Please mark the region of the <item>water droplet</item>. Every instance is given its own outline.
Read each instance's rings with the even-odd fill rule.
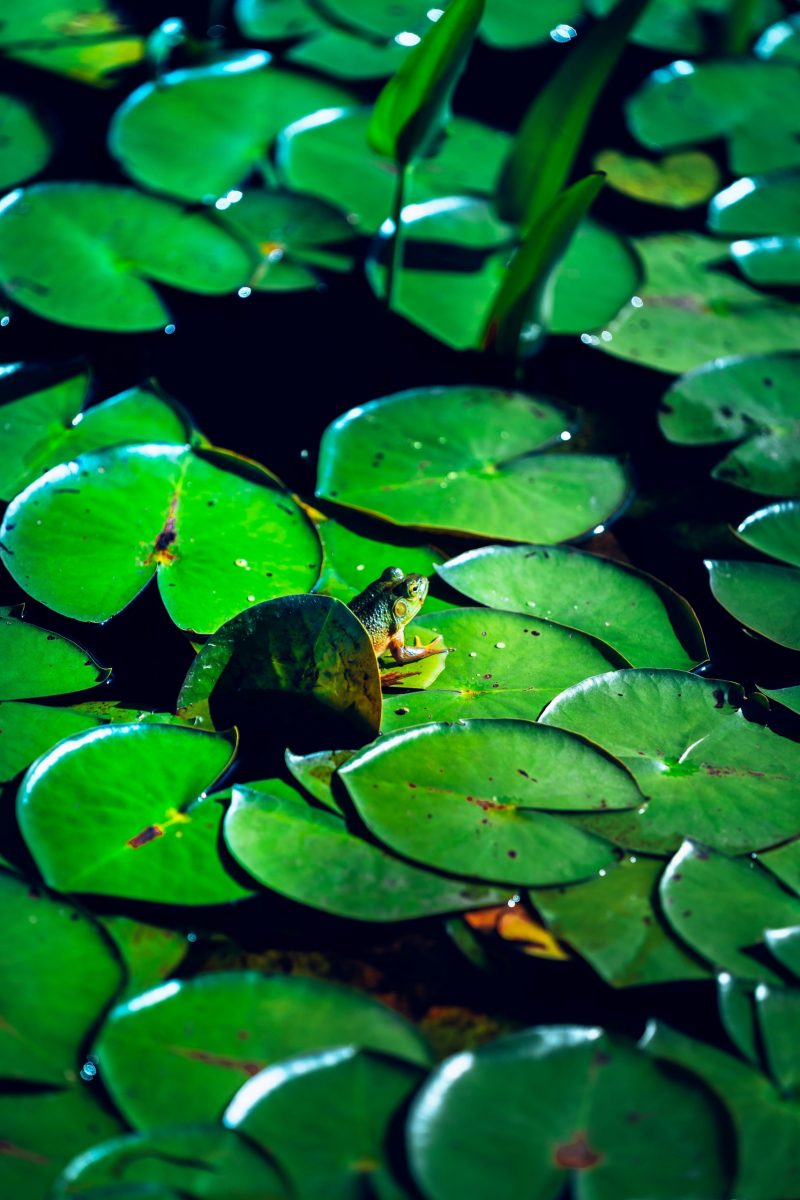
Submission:
[[[239,558],[235,560],[235,565],[242,568],[250,569],[249,565],[247,560],[243,558]]]
[[[247,597],[247,601],[251,603],[255,602],[255,598],[256,599],[254,595],[248,595]]]
[[[633,296],[630,302],[632,306],[636,308],[640,308],[644,306],[644,302],[642,298],[638,296]]]
[[[629,855],[629,862],[633,864],[637,863],[637,858],[635,855],[631,855],[630,857]]]
[[[356,567],[356,571],[362,571],[366,568],[364,564],[358,564]]]
[[[577,32],[574,27],[562,23],[553,28],[550,32],[550,36],[553,41],[560,44],[567,43],[577,36]]]
[[[597,874],[601,877],[605,877],[607,873],[605,869],[600,869]]]
[[[174,323],[168,323],[164,328],[164,333],[167,335],[172,335],[176,331],[176,327]]]
[[[198,937],[197,933],[193,932],[189,932],[186,936],[186,940],[191,943],[196,942]]]
[[[613,340],[613,336],[610,331],[604,329],[601,333],[600,337],[602,341],[608,343]]]
[[[300,459],[309,459],[309,449],[300,449]]]
[[[598,535],[605,531],[605,525],[601,523],[594,527],[593,534]]]
[[[525,602],[527,607],[534,608],[537,606],[535,601],[531,600],[528,600]]]
[[[421,449],[422,447],[422,442],[420,441],[416,441],[412,442],[412,447],[417,450]]]
[[[420,43],[421,37],[417,34],[410,31],[403,31],[394,36],[394,40],[396,44],[406,47],[413,47]]]
[[[440,8],[432,8],[425,14],[430,21],[435,22],[439,20],[444,13],[444,10]]]
[[[446,444],[447,440],[448,439],[444,436],[440,435],[437,439],[438,443],[442,445]]]
[[[9,315],[4,315],[0,320],[0,326],[7,327],[10,323],[11,319]]]
[[[81,1079],[86,1082],[93,1080],[97,1074],[97,1068],[94,1062],[87,1060],[83,1065],[79,1073]]]
[[[571,431],[565,430],[560,433],[560,440],[565,442],[571,440],[572,436]]]
[[[495,648],[502,649],[506,648],[506,644],[504,642],[500,641],[500,642],[495,643]]]
[[[241,298],[248,298],[252,293],[251,287],[247,286],[243,286],[238,289],[237,295]]]
[[[470,652],[469,653],[469,657],[476,657],[478,652],[472,651]]]
[[[458,473],[455,471],[449,471],[447,475],[447,480],[456,480],[458,477]]]

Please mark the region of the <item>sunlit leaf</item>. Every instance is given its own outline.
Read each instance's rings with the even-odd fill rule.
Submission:
[[[405,60],[413,46],[402,45],[393,39],[386,42],[375,42],[366,40],[342,29],[326,28],[315,33],[290,50],[287,56],[289,61],[321,72],[349,82],[384,78],[395,73]]]
[[[14,617],[0,614],[0,699],[7,700],[59,695],[89,689],[106,682],[112,669],[103,667],[83,649],[71,640]]]
[[[748,628],[781,645],[800,650],[800,571],[794,568],[758,562],[722,560],[706,560],[710,586],[716,600],[738,621]]]
[[[797,233],[797,211],[800,206],[800,168],[738,180],[716,195],[709,205],[708,225],[713,231],[724,234],[736,234],[793,235]]]
[[[790,970],[792,974],[800,978],[800,925],[777,929],[768,930],[765,935],[765,942],[773,956],[786,967]]]
[[[743,541],[761,552],[790,565],[800,567],[800,501],[785,501],[770,505],[751,514],[738,526],[736,532]]]
[[[52,142],[47,129],[38,116],[35,110],[24,101],[12,95],[0,94],[0,189],[4,190],[37,174],[46,166],[52,151]]]
[[[132,33],[129,26],[105,0],[8,0],[4,7],[2,27],[0,31],[0,51],[11,58],[38,68],[52,71],[80,82],[102,87],[113,83],[113,73],[142,60],[145,50],[144,39]]]
[[[794,62],[800,62],[800,14],[793,14],[782,20],[775,23],[766,29],[753,47],[754,54],[761,59]]]
[[[595,155],[593,164],[597,170],[605,173],[610,187],[624,194],[645,202],[675,209],[690,208],[709,199],[719,185],[720,172],[713,159],[705,153],[689,151],[665,156],[658,162],[608,149]]]
[[[758,286],[792,286],[800,284],[800,238],[765,237],[763,238],[738,240],[731,245],[730,253],[745,278]]]
[[[338,769],[353,756],[354,750],[321,751],[305,755],[295,755],[288,749],[285,754],[286,766],[295,780],[317,803],[334,812],[341,813],[342,809],[333,790],[333,780]]]

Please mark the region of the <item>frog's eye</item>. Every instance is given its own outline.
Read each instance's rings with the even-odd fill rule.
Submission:
[[[402,617],[406,615],[408,607],[404,600],[397,600],[394,606],[394,614],[398,617]]]

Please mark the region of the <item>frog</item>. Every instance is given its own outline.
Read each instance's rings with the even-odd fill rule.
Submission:
[[[421,609],[429,590],[428,578],[420,574],[406,574],[400,567],[387,567],[380,576],[349,602],[348,606],[367,631],[377,658],[388,651],[396,663],[401,665],[416,662],[432,655],[450,653],[454,648],[441,645],[442,634],[425,646],[417,636],[413,647],[405,645],[405,628]],[[389,687],[400,678],[399,672],[385,672],[382,677],[382,687]]]

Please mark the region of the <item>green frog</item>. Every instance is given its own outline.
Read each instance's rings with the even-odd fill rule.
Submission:
[[[374,581],[350,601],[348,606],[361,622],[369,635],[377,658],[388,651],[398,665],[415,662],[435,654],[448,653],[452,648],[441,645],[442,635],[438,635],[431,643],[423,646],[419,638],[415,638],[415,645],[411,647],[405,645],[405,628],[419,612],[428,593],[428,579],[421,574],[405,574],[399,567],[389,567]],[[397,672],[383,674],[382,681],[384,686],[391,686]]]

